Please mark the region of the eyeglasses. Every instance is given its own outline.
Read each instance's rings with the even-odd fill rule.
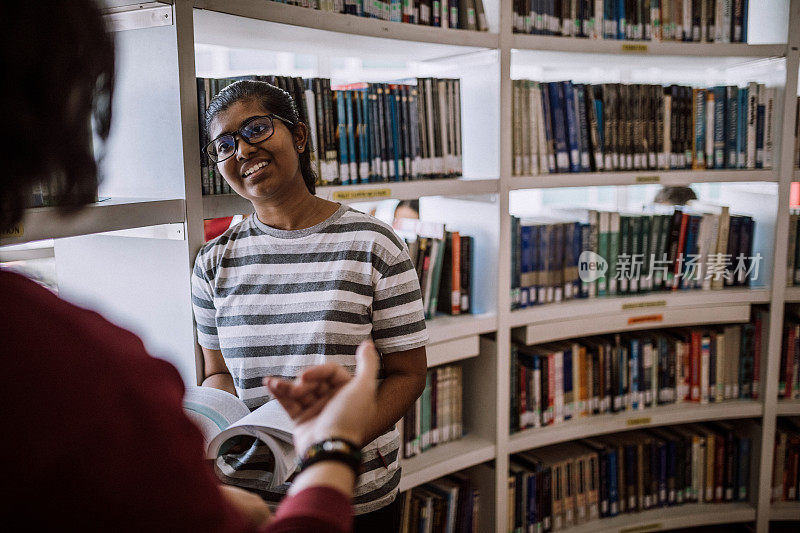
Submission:
[[[284,118],[274,114],[261,116],[256,116],[249,119],[235,132],[222,134],[207,144],[204,149],[211,161],[215,163],[219,163],[233,156],[237,149],[237,139],[239,137],[247,143],[253,145],[268,139],[274,134],[274,126],[273,119],[278,119],[289,125],[293,125],[293,121]]]

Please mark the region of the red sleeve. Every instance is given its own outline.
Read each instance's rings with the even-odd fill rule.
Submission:
[[[148,356],[140,339],[93,313],[68,304],[26,279],[0,271],[0,353],[6,378],[0,390],[0,427],[10,429],[9,438],[0,440],[0,456],[14,459],[4,462],[0,489],[9,496],[0,500],[0,516],[24,516],[28,529],[56,531],[66,529],[107,531],[240,532],[248,530],[245,517],[224,500],[215,477],[205,462],[201,433],[184,414],[182,406],[183,384],[177,371],[170,363]]]
[[[349,533],[352,529],[353,520],[351,500],[341,492],[329,487],[311,487],[285,499],[280,506],[273,520],[263,533]]]

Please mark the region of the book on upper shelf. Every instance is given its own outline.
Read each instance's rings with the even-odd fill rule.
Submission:
[[[758,281],[762,258],[759,254],[753,255],[755,224],[753,217],[730,214],[728,207],[707,205],[691,201],[689,207],[655,208],[647,213],[622,213],[591,210],[565,211],[563,219],[529,218],[512,217],[511,226],[512,310],[573,299],[620,295],[633,295],[657,291],[714,290],[730,287],[746,287]],[[583,221],[570,220],[577,213]]]
[[[455,231],[447,231],[444,224],[427,222],[416,219],[395,219],[394,229],[406,242],[411,262],[415,267],[420,284],[424,312],[426,319],[434,318],[437,312],[452,315],[471,313],[473,296],[472,281],[474,238]]]
[[[563,423],[568,420],[608,413],[643,411],[655,406],[684,403],[701,405],[739,399],[758,399],[760,394],[760,370],[767,348],[769,316],[766,308],[756,307],[750,323],[640,331],[623,334],[609,334],[529,346],[514,341],[511,348],[511,399],[510,430],[514,432]]]
[[[305,7],[326,12],[344,14],[396,22],[436,27],[447,29],[463,29],[481,31],[488,31],[483,0],[288,0],[284,1],[272,0],[279,3]]]
[[[745,0],[559,0],[552,1],[526,0],[514,3],[513,29],[515,33],[559,36],[576,38],[636,41],[670,41],[704,43],[746,43],[749,2]]]
[[[775,162],[776,89],[754,82],[742,88],[734,85],[699,88],[672,84],[668,86],[618,83],[592,84],[514,80],[512,84],[513,132],[513,176],[636,170],[671,170],[772,169]]]
[[[317,186],[396,182],[440,178],[453,178],[462,176],[462,147],[460,79],[417,78],[415,84],[397,83],[360,83],[332,87],[329,79],[279,76],[243,76],[229,79],[197,78],[198,108],[201,122],[211,99],[229,84],[239,80],[265,81],[289,92],[296,104],[302,121],[309,126],[311,165],[317,176]],[[230,188],[206,154],[201,153],[202,186],[204,195],[231,194]],[[200,146],[209,142],[205,131],[201,131]]]
[[[751,454],[754,436],[759,429],[753,421],[739,421],[736,426],[722,421],[710,423],[684,425],[633,431],[600,437],[589,438],[511,455],[509,474],[509,531],[535,529],[558,530],[619,515],[670,506],[694,503],[712,504],[748,501],[751,495]]]
[[[275,488],[286,482],[296,470],[297,458],[292,439],[294,425],[288,415],[276,400],[270,401],[251,412],[244,402],[228,392],[208,387],[188,387],[184,396],[184,409],[188,417],[198,426],[204,437],[206,449],[206,458],[213,461],[215,470],[224,474],[236,477],[236,473],[231,473],[226,461],[227,455],[235,453],[232,449],[240,438],[254,438],[264,444],[271,454],[270,458],[264,458],[264,462],[272,465],[269,488]]]

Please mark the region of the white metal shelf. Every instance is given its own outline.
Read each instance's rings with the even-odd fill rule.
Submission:
[[[510,190],[541,188],[581,187],[598,186],[616,186],[649,184],[670,185],[689,185],[695,183],[761,182],[778,182],[778,173],[773,170],[704,170],[700,171],[686,170],[643,170],[639,171],[579,173],[563,173],[534,176],[513,176],[508,178]]]
[[[732,400],[724,402],[702,405],[691,403],[684,403],[653,407],[642,410],[581,417],[560,424],[537,428],[531,428],[511,435],[509,441],[509,454],[582,438],[651,427],[727,419],[761,417],[763,413],[763,403],[751,400]]]
[[[800,416],[800,400],[778,400],[777,405],[777,416]]]
[[[511,313],[511,328],[524,326],[523,331],[515,330],[515,337],[528,345],[555,340],[614,332],[689,325],[748,321],[750,314],[750,304],[769,302],[769,293],[768,289],[724,289],[707,291],[699,290],[650,293],[642,296],[620,296],[573,300],[561,303],[541,305]]]
[[[496,329],[496,316],[493,312],[484,314],[466,314],[453,316],[445,315],[439,315],[432,319],[426,322],[429,338],[429,344],[434,344],[448,341],[467,336],[475,336],[495,331]]]
[[[608,518],[590,521],[571,528],[564,529],[564,533],[639,533],[664,530],[677,530],[700,526],[755,521],[756,509],[750,503],[708,503],[706,504],[687,504],[679,506],[666,507],[635,513],[621,514],[613,518]]]
[[[493,459],[495,458],[496,450],[495,444],[485,439],[469,434],[458,440],[436,446],[423,453],[408,459],[401,459],[401,465],[403,470],[399,490],[404,491],[441,477]]]
[[[786,287],[784,295],[785,302],[790,303],[800,303],[800,286],[793,286],[791,287]]]
[[[750,45],[743,43],[698,43],[612,40],[595,40],[549,36],[514,34],[510,48],[522,50],[541,50],[573,53],[634,55],[680,57],[714,57],[759,58],[781,57],[786,55],[787,44],[761,45]]]
[[[117,197],[87,205],[72,215],[62,215],[56,207],[41,207],[26,210],[23,220],[18,227],[20,231],[0,238],[0,246],[47,239],[68,237],[165,224],[183,223],[185,218],[185,202],[182,198],[165,200]]]
[[[499,48],[499,36],[495,33],[453,29],[443,29],[328,12],[262,0],[195,0],[195,42],[229,47],[256,48],[318,55],[323,48],[326,53],[362,57],[379,56],[427,60],[450,57],[474,51]]]
[[[18,246],[13,245],[0,248],[0,262],[26,261],[31,260],[45,259],[54,257],[54,249],[52,241],[44,241],[35,243],[28,243]],[[42,246],[38,246],[32,247],[28,244],[45,244]]]
[[[479,335],[496,330],[496,316],[492,314],[476,315],[465,314],[456,316],[440,315],[426,322],[430,342],[426,348],[428,367],[438,366],[478,356],[480,352]]]
[[[770,521],[800,521],[800,502],[775,502],[771,504],[770,513]]]
[[[461,179],[419,180],[400,182],[370,183],[366,184],[316,187],[316,195],[321,198],[346,204],[358,202],[392,199],[408,200],[428,196],[468,196],[498,193],[499,184],[497,179]],[[250,213],[254,210],[250,202],[236,194],[226,194],[224,195],[208,195],[203,197],[203,212],[206,219]]]

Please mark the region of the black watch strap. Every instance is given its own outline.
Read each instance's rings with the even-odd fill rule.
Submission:
[[[330,438],[314,444],[308,448],[304,454],[299,460],[300,472],[313,464],[323,461],[336,461],[344,463],[352,469],[356,476],[360,474],[361,460],[362,455],[360,447],[354,443],[346,439],[340,438]]]

